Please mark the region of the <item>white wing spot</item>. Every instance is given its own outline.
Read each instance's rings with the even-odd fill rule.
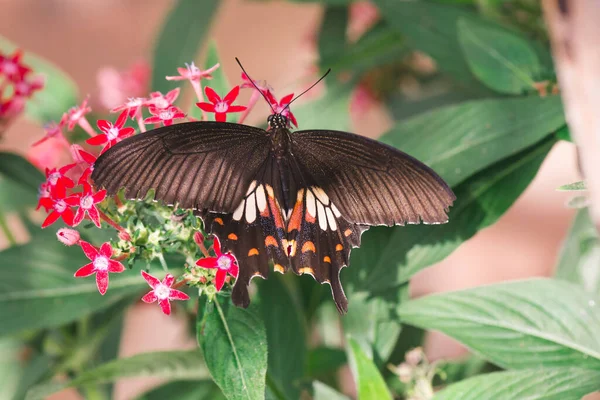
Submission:
[[[246,201],[246,210],[245,214],[246,220],[249,223],[253,223],[256,219],[256,198],[254,194],[248,197]]]
[[[337,218],[339,218],[341,217],[341,213],[335,205],[336,204],[331,203],[331,208],[334,214]]]
[[[239,205],[234,212],[232,216],[233,219],[237,221],[240,221],[244,212],[244,208],[246,201],[244,200],[242,200]]]
[[[331,208],[327,208],[326,211],[327,217],[327,221],[329,226],[331,230],[336,231],[337,229],[337,223],[335,219],[332,211]]]
[[[327,230],[327,220],[325,210],[323,205],[319,202],[317,203],[318,219],[320,228],[325,231]]]
[[[267,206],[265,191],[263,185],[259,185],[256,190],[256,200],[258,208],[261,213],[264,212]]]
[[[329,205],[329,199],[326,193],[319,187],[314,187],[314,186],[311,188],[315,195],[318,199],[321,202],[325,205]]]
[[[311,217],[316,218],[317,214],[315,200],[315,198],[311,190],[308,190],[306,196],[306,209],[308,213],[309,213]]]
[[[250,194],[255,188],[257,183],[257,181],[255,180],[250,183],[252,184],[250,184],[246,194],[246,195]]]

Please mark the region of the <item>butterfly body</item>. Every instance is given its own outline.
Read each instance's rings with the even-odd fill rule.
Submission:
[[[323,130],[289,131],[287,117],[279,114],[269,116],[269,129],[265,130],[244,125],[216,122],[191,122],[164,127],[123,140],[98,158],[91,178],[113,195],[123,186],[127,198],[143,198],[149,189],[154,189],[156,199],[185,208],[193,209],[203,219],[206,231],[217,235],[221,241],[223,250],[234,254],[239,264],[239,274],[232,293],[233,303],[246,307],[249,303],[248,284],[255,275],[267,278],[271,269],[283,273],[290,269],[297,274],[311,274],[319,283],[329,283],[339,312],[347,312],[347,301],[340,282],[340,270],[348,264],[351,249],[359,246],[362,232],[372,225],[392,225],[410,223],[442,223],[447,221],[446,211],[456,197],[438,174],[417,160],[391,147],[370,139],[344,132]]]

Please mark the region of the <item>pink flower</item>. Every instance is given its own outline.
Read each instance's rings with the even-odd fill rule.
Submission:
[[[45,81],[45,77],[41,75],[35,75],[32,79],[28,79],[28,77],[25,77],[21,80],[15,83],[14,86],[15,95],[25,97],[32,97],[33,93],[40,90],[44,87]]]
[[[68,122],[67,127],[68,131],[72,131],[77,124],[81,124],[84,119],[86,124],[87,122],[85,115],[90,112],[91,112],[91,108],[87,105],[88,99],[86,98],[80,106],[75,106],[68,110],[66,120]]]
[[[44,126],[44,131],[45,133],[43,138],[39,140],[32,144],[32,146],[37,146],[51,138],[60,138],[61,140],[67,142],[63,135],[63,129],[66,123],[67,119],[67,114],[64,114],[61,120],[58,124],[55,122],[50,122]]]
[[[220,67],[220,64],[216,64],[212,67],[207,70],[200,70],[192,61],[191,65],[186,63],[186,68],[179,67],[177,70],[180,76],[167,76],[166,79],[170,81],[190,80],[191,82],[195,81],[198,82],[202,79],[212,79],[212,72],[213,72]]]
[[[144,98],[138,97],[136,98],[130,98],[124,103],[110,110],[112,113],[125,110],[127,113],[129,118],[133,118],[137,115],[140,108],[147,100]]]
[[[72,226],[76,226],[81,223],[86,213],[98,228],[100,228],[100,216],[96,204],[102,202],[106,197],[106,190],[101,190],[94,194],[90,185],[84,185],[84,192],[75,194],[65,199],[65,202],[70,206],[79,207],[76,212]]]
[[[85,254],[92,262],[82,267],[74,273],[74,277],[86,277],[96,273],[96,283],[100,294],[104,295],[107,291],[109,280],[109,272],[114,273],[120,273],[125,270],[124,266],[119,262],[111,259],[113,251],[111,245],[107,242],[102,245],[99,251],[92,245],[80,239],[80,246]]]
[[[23,54],[21,50],[16,50],[12,56],[5,56],[2,54],[0,54],[0,73],[6,76],[10,80],[14,82],[20,82],[24,77],[31,69],[21,63],[21,59]]]
[[[146,118],[144,121],[145,124],[155,123],[154,124],[161,123],[165,126],[173,125],[173,120],[176,119],[185,118],[185,114],[178,108],[174,106],[171,106],[165,109],[162,109],[152,106],[148,109],[153,116]]]
[[[79,243],[80,239],[80,235],[78,231],[72,229],[66,228],[62,228],[57,231],[56,235],[59,241],[68,246],[71,246]]]
[[[50,209],[52,210],[43,222],[41,227],[45,228],[49,226],[55,222],[61,217],[64,223],[70,226],[74,226],[73,225],[74,214],[70,207],[67,203],[64,198],[58,198],[46,197],[40,199],[38,206],[42,206],[48,210]]]
[[[128,115],[126,111],[123,111],[118,117],[116,122],[114,124],[106,120],[98,120],[97,125],[103,134],[92,137],[86,140],[86,143],[97,146],[98,145],[105,145],[101,152],[101,154],[123,139],[133,135],[135,131],[133,127],[124,127]]]
[[[170,274],[166,275],[162,282],[158,279],[144,271],[140,271],[143,277],[152,288],[152,290],[142,297],[142,301],[149,303],[158,302],[164,314],[170,315],[171,309],[170,300],[189,300],[189,296],[183,292],[171,288],[174,282],[174,277]]]
[[[235,278],[237,278],[239,271],[237,261],[233,255],[221,253],[221,246],[218,238],[215,235],[213,245],[216,257],[210,257],[201,259],[196,262],[197,265],[203,268],[212,269],[216,268],[217,270],[215,281],[215,286],[218,292],[220,291],[224,284],[226,276],[229,274]]]
[[[51,191],[50,184],[47,182],[43,182],[40,186],[38,192],[38,203],[36,209],[38,211],[41,207],[45,207],[46,212],[48,212],[52,204],[50,204],[45,200],[43,199],[51,199]],[[47,206],[50,205],[50,207]]]
[[[205,87],[205,92],[208,99],[211,103],[201,102],[195,104],[201,109],[206,112],[210,112],[215,113],[215,120],[219,122],[226,122],[226,114],[230,113],[239,112],[246,110],[246,106],[232,105],[239,94],[240,86],[235,86],[223,99],[210,87]]]
[[[152,92],[150,99],[145,100],[144,105],[148,107],[154,107],[158,109],[166,109],[171,107],[177,98],[180,92],[180,88],[177,88],[170,91],[165,95],[160,92]]]
[[[288,106],[292,99],[293,99],[294,93],[285,96],[278,102],[274,95],[268,92],[267,97],[272,107],[275,112],[284,116],[295,126],[298,127],[296,118],[295,117]]]
[[[130,98],[135,98],[144,95],[148,89],[151,69],[149,65],[143,61],[132,64],[126,71],[120,71],[113,67],[105,67],[100,69],[97,74],[97,83],[99,90],[100,103],[107,109],[113,109],[126,101]],[[128,116],[133,117],[134,113]]]

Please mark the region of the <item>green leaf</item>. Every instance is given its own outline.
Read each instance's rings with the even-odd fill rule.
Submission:
[[[527,40],[511,32],[486,22],[461,19],[458,23],[458,39],[473,74],[484,84],[494,90],[501,93],[518,95],[528,91],[535,90],[535,82],[540,72],[540,64],[534,48],[529,44]]]
[[[72,78],[54,64],[40,57],[25,51],[23,59],[25,64],[31,67],[34,73],[44,75],[46,80],[43,90],[35,93],[32,99],[28,100],[25,113],[29,117],[39,122],[44,123],[51,121],[59,121],[64,113],[71,107],[76,104],[78,97],[78,89]],[[12,53],[18,46],[0,35],[0,52],[7,53]]]
[[[408,52],[406,45],[402,40],[400,34],[389,28],[388,24],[380,22],[369,31],[362,36],[356,43],[350,44],[342,48],[331,48],[329,52],[320,54],[320,64],[323,69],[330,68],[336,73],[346,70],[351,70],[358,73],[362,73],[372,68],[387,64],[393,61],[398,60],[405,56]]]
[[[151,85],[153,90],[165,93],[175,87],[174,83],[167,81],[164,77],[177,74],[177,68],[191,62],[195,59],[199,49],[211,25],[211,22],[220,2],[216,0],[178,0],[164,22],[155,44],[153,59],[153,69]]]
[[[308,352],[307,361],[307,375],[311,377],[316,377],[327,374],[333,373],[346,364],[347,360],[346,353],[342,349],[327,347],[319,347],[312,349]]]
[[[447,224],[431,226],[422,225],[388,228],[380,227],[372,228],[363,235],[361,247],[353,251],[350,268],[341,275],[359,290],[377,293],[408,281],[415,273],[445,258],[479,231],[493,224],[504,214],[530,183],[554,141],[547,141],[499,162],[454,188],[457,199],[449,214],[449,220]]]
[[[347,45],[346,35],[348,23],[349,10],[345,7],[333,6],[327,6],[320,26],[318,40],[318,47],[320,63],[321,67],[325,69],[330,66],[323,63],[323,60],[336,54],[345,53],[346,43]],[[335,71],[335,73],[340,71]]]
[[[501,99],[478,100],[441,108],[430,112],[421,114],[398,124],[382,137],[381,141],[396,147],[427,164],[443,177],[450,186],[454,186],[478,171],[523,149],[536,143],[565,124],[561,100],[557,95],[545,98],[533,97]]]
[[[76,279],[72,276],[76,270],[89,262],[79,247],[66,247],[53,238],[53,233],[49,231],[48,235],[37,235],[28,244],[12,247],[0,252],[0,318],[3,322],[0,326],[0,336],[14,333],[29,329],[35,329],[58,326],[114,304],[125,296],[148,286],[140,277],[138,271],[127,270],[120,274],[111,274],[109,288],[105,296],[100,295],[96,286],[94,277]]]
[[[563,185],[556,189],[559,191],[586,191],[587,189],[585,182],[586,181],[580,181],[572,183]]]
[[[578,211],[574,219],[566,239],[562,247],[555,273],[555,277],[577,284],[587,292],[600,294],[600,239],[587,209],[583,209]]]
[[[400,304],[408,299],[408,285],[403,285],[398,288],[392,288],[384,293],[380,292],[377,297],[370,297],[369,293],[356,291],[354,285],[349,285],[348,290],[349,302],[352,306],[342,320],[345,333],[351,335],[354,341],[360,345],[365,354],[379,366],[383,365],[389,358],[398,340],[401,330],[401,324],[396,313],[396,309]]]
[[[257,309],[257,305],[252,304],[248,309],[242,309],[231,304],[229,299],[225,300],[218,298],[212,303],[208,303],[204,314],[198,313],[197,335],[198,342],[203,351],[206,364],[214,380],[219,386],[227,399],[243,399],[247,400],[264,398],[265,392],[265,380],[267,368],[267,339],[264,324]]]
[[[225,97],[226,95],[232,88],[229,83],[226,76],[222,64],[217,70],[212,73],[212,79],[205,84],[215,90],[221,97]],[[207,70],[217,64],[221,63],[221,59],[218,53],[218,50],[215,42],[211,41],[208,47],[206,59],[204,63],[204,70]],[[194,118],[201,120],[202,116],[202,110],[194,104],[198,101],[194,92],[194,99],[190,114]],[[226,115],[228,122],[237,122],[240,113],[231,113]],[[210,120],[214,120],[214,113],[210,119]],[[208,101],[205,97],[204,101]]]
[[[312,385],[313,389],[313,400],[350,400],[350,398],[338,392],[334,389],[318,381],[314,381]]]
[[[27,394],[27,400],[43,399],[51,394],[69,387],[76,387],[94,384],[113,382],[123,378],[144,377],[155,377],[165,379],[192,380],[207,379],[208,372],[197,349],[192,351],[174,351],[145,353],[126,358],[118,359],[86,371],[82,373],[74,379],[66,382],[50,382],[33,387]]]
[[[260,282],[259,289],[260,298],[259,307],[266,330],[268,349],[268,370],[270,384],[276,384],[278,391],[284,393],[287,399],[300,399],[300,382],[303,377],[307,350],[305,333],[306,329],[301,318],[301,311],[299,307],[294,301],[284,282],[284,277],[272,273],[268,280]]]
[[[600,330],[600,300],[570,283],[554,279],[531,279],[484,286],[460,291],[427,296],[404,304],[400,308],[399,313],[404,322],[424,328],[440,331],[456,339],[502,368],[521,369],[544,367],[564,367],[576,365],[580,368],[600,370],[600,342],[597,334]]]
[[[357,386],[357,395],[360,400],[392,400],[392,397],[387,387],[383,378],[375,365],[362,350],[361,347],[353,338],[349,337],[348,340],[349,347],[348,349],[351,369]]]
[[[145,393],[136,399],[139,400],[162,400],[166,399],[189,400],[224,400],[225,398],[215,383],[210,380],[202,380],[200,381],[175,381],[161,386]]]
[[[440,70],[452,76],[466,86],[481,92],[482,86],[471,73],[469,67],[462,54],[458,40],[457,23],[459,19],[479,20],[477,15],[459,7],[423,1],[374,0],[384,18],[391,28],[402,34],[408,47],[425,52],[435,60]]]
[[[571,367],[545,369],[541,368],[515,371],[498,372],[474,377],[449,386],[435,395],[434,400],[486,400],[509,399],[548,400],[578,400],[587,394],[600,389],[600,372]]]
[[[23,157],[17,154],[8,152],[0,152],[0,175],[5,179],[9,180],[15,185],[27,192],[36,194],[36,199],[40,184],[45,180],[45,176],[39,170]],[[35,205],[36,201],[29,204],[30,205]]]

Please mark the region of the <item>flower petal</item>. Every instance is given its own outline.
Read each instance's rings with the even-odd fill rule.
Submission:
[[[111,258],[113,252],[112,247],[109,242],[105,242],[100,248],[99,253],[103,256],[108,257],[106,258]]]
[[[215,113],[215,121],[220,122],[226,122],[226,113]]]
[[[185,293],[181,291],[173,289],[171,289],[169,293],[169,299],[172,300],[189,300],[189,296]]]
[[[158,300],[157,296],[155,295],[154,291],[151,291],[149,292],[141,298],[142,301],[146,303],[152,303]]]
[[[175,279],[173,275],[169,274],[167,274],[164,279],[163,278],[162,284],[168,287],[171,287],[173,284]]]
[[[109,265],[108,266],[108,271],[112,273],[120,273],[124,271],[125,269],[125,267],[119,262],[115,260],[108,260]]]
[[[224,270],[219,269],[217,272],[214,283],[217,290],[218,291],[220,291],[222,288],[224,284],[225,279],[227,274],[228,273]]]
[[[159,304],[163,313],[166,315],[170,315],[171,311],[171,306],[168,299],[164,299],[159,301]]]
[[[81,223],[83,219],[85,214],[85,210],[84,209],[80,207],[77,211],[73,220],[73,224],[72,225],[73,227],[77,226]]]
[[[142,276],[146,281],[153,289],[157,287],[161,283],[160,280],[153,276],[142,270],[141,273]]]
[[[65,223],[66,224],[70,226],[73,226],[74,214],[71,208],[67,208],[66,210],[61,213],[61,217]]]
[[[52,211],[46,218],[43,222],[41,227],[44,228],[54,223],[60,216],[60,215],[58,212],[54,211]]]
[[[205,93],[209,101],[214,104],[215,103],[216,103],[222,100],[221,99],[219,95],[211,88],[207,86],[206,88],[205,86]]]
[[[126,121],[127,117],[127,111],[123,111],[118,117],[116,122],[115,122],[114,126],[118,127],[119,129],[123,127]]]
[[[98,128],[103,132],[105,133],[113,127],[112,123],[107,120],[98,120],[97,123]]]
[[[84,266],[80,268],[75,272],[74,277],[86,277],[91,275],[96,272],[93,263],[89,263]]]
[[[95,146],[101,145],[107,142],[108,140],[107,136],[105,134],[101,134],[90,138],[86,140],[86,143]]]
[[[103,201],[106,197],[107,191],[105,190],[100,190],[92,196],[94,203],[99,203]]]
[[[94,206],[91,207],[91,208],[87,210],[90,218],[96,226],[96,227],[101,228],[101,224],[99,214],[97,208]],[[79,209],[78,212],[79,214],[79,211],[82,209]]]
[[[232,263],[228,271],[229,274],[235,278],[237,278],[239,273],[239,267],[235,264]]]
[[[229,104],[233,103],[238,96],[239,94],[240,88],[239,86],[235,86],[235,87],[231,89],[231,91],[227,94],[223,100],[224,101]]]
[[[79,243],[81,247],[87,258],[91,260],[92,261],[94,261],[96,257],[98,257],[99,253],[97,249],[89,243],[82,240]]]
[[[108,271],[97,270],[96,275],[96,281],[97,287],[100,293],[100,294],[104,295],[106,292],[108,287],[109,279]]]
[[[203,102],[198,102],[200,103],[196,103],[196,106],[200,108],[202,110],[206,112],[215,112],[215,108],[214,104]]]
[[[245,111],[247,108],[246,106],[236,105],[230,105],[227,111],[228,113],[239,112]]]
[[[216,254],[217,258],[221,256],[222,255],[221,251],[221,247],[219,238],[215,235],[213,241],[213,248]]]
[[[127,127],[120,130],[118,136],[121,140],[122,139],[132,136],[135,132],[135,129],[131,127]]]
[[[196,265],[200,266],[200,267],[208,269],[213,269],[217,267],[217,258],[213,257],[209,257],[207,258],[203,258],[196,261]]]

